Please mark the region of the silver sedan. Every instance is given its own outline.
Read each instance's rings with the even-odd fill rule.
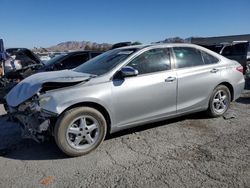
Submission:
[[[133,46],[115,49],[98,56],[72,70],[68,70],[35,74],[25,79],[11,90],[6,97],[8,113],[20,122],[24,131],[23,135],[41,142],[49,135],[53,135],[59,148],[69,156],[79,156],[89,153],[99,146],[104,139],[107,132],[111,133],[132,127],[200,111],[206,111],[210,117],[217,117],[223,115],[228,109],[231,102],[239,97],[244,88],[243,67],[238,63],[197,45],[185,44],[159,44],[155,45]]]

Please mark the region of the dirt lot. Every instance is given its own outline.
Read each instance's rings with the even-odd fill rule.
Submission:
[[[146,125],[142,127],[121,132],[108,137],[100,147],[94,152],[86,156],[75,158],[68,158],[61,153],[57,148],[54,142],[45,143],[40,145],[30,140],[21,140],[19,135],[20,131],[18,127],[14,124],[7,122],[4,116],[0,116],[0,161],[0,187],[96,187],[213,187],[250,187],[250,87],[248,86],[241,98],[236,102],[232,103],[231,108],[225,116],[220,118],[212,119],[207,118],[204,114],[200,113],[158,123]],[[0,114],[5,114],[2,108]]]

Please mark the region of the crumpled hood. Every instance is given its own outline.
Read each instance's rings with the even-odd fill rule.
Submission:
[[[35,74],[25,79],[18,84],[7,94],[6,99],[7,102],[9,106],[15,107],[30,98],[42,89],[42,85],[45,83],[51,82],[56,83],[62,83],[79,82],[87,80],[90,78],[90,74],[81,73],[70,70],[64,70],[62,71],[44,72]]]

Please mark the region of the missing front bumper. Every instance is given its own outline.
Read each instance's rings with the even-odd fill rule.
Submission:
[[[50,119],[46,119],[42,120],[35,117],[36,116],[32,116],[20,115],[21,114],[15,116],[15,117],[18,121],[21,127],[22,131],[22,138],[31,139],[32,139],[40,143],[40,142],[44,142],[46,140],[46,136],[48,136],[50,132]]]

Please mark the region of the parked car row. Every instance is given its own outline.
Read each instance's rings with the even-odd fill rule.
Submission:
[[[78,156],[86,154],[97,148],[103,141],[107,133],[113,133],[121,130],[151,122],[162,120],[200,111],[206,111],[210,117],[217,117],[222,115],[228,110],[231,101],[236,100],[244,89],[245,82],[243,74],[243,67],[236,61],[228,59],[210,50],[200,46],[189,44],[156,44],[152,45],[129,46],[110,50],[100,55],[96,54],[84,55],[86,62],[80,65],[77,61],[79,54],[68,54],[76,59],[68,64],[65,55],[58,57],[58,63],[48,62],[47,67],[43,71],[52,70],[54,72],[42,72],[27,77],[14,87],[6,96],[5,108],[12,120],[20,123],[25,137],[41,142],[53,135],[59,148],[69,156]],[[74,61],[76,68],[69,67]]]
[[[31,51],[31,50],[24,48],[7,48],[6,51],[9,55],[13,56],[14,54],[16,57],[16,59],[20,60],[23,67],[29,66],[33,64],[41,64],[41,61],[38,56]]]
[[[71,69],[76,67],[90,59],[100,54],[101,54],[101,52],[89,51],[77,51],[68,53],[64,53],[57,56],[53,58],[48,61],[44,62],[41,61],[38,56],[31,51],[27,49],[23,48],[9,48],[11,49],[6,49],[7,52],[10,58],[10,60],[5,61],[5,69],[7,78],[12,78],[12,79],[16,78],[21,79],[26,77],[37,72],[49,71],[58,70]],[[30,68],[32,68],[32,72],[27,75],[21,74],[26,70]]]
[[[61,54],[55,57],[44,63],[44,66],[37,70],[37,72],[51,71],[58,70],[72,69],[95,57],[101,54],[101,52],[89,51],[74,51],[76,52],[72,52]]]
[[[30,70],[32,69],[32,70],[40,68],[43,65],[39,58],[31,51],[25,48],[8,48],[5,53],[6,53],[7,58],[4,63],[5,78],[10,79],[21,79],[25,77],[25,73]]]
[[[15,86],[18,82],[31,75],[39,72],[52,71],[70,69],[72,69],[76,67],[94,57],[101,54],[101,52],[89,51],[78,51],[67,53],[62,54],[57,56],[53,58],[48,61],[44,62],[41,61],[36,54],[27,49],[21,48],[13,48],[5,50],[9,53],[7,60],[5,62],[5,77],[1,79],[0,84],[0,101],[2,101],[4,96],[9,92],[11,88]]]

